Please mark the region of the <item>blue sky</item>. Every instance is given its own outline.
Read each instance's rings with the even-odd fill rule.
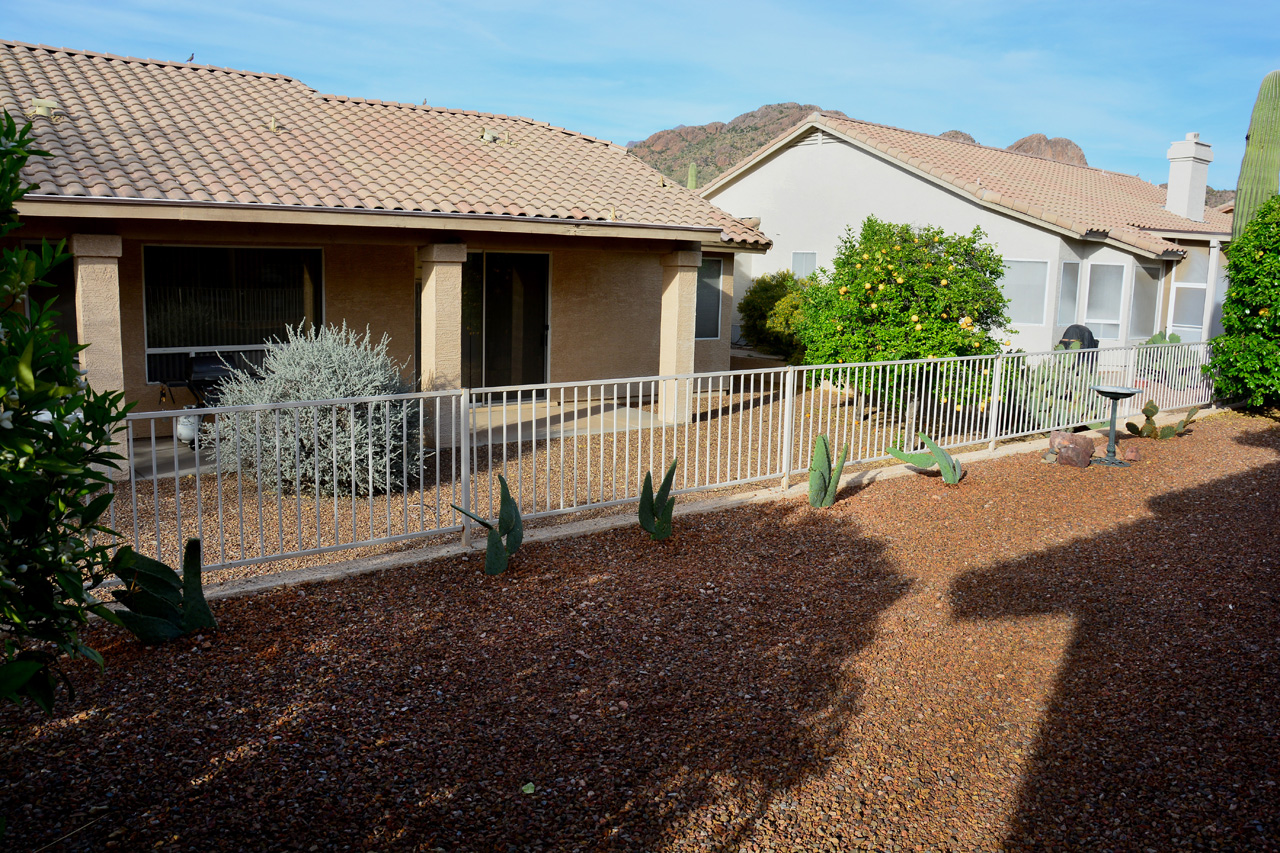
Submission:
[[[931,0],[890,3],[740,0],[730,3],[600,0],[434,2],[430,0],[201,0],[32,0],[5,4],[3,38],[130,55],[180,60],[290,75],[323,92],[523,115],[623,143],[671,126],[729,119],[764,104],[791,100],[841,110],[854,117],[931,133],[960,128],[986,144],[1004,146],[1031,132],[1070,137],[1082,146],[1092,165],[1165,181],[1167,144],[1194,129],[1215,149],[1209,184],[1217,188],[1235,186],[1251,106],[1263,75],[1280,67],[1280,2],[1046,2],[1042,0]]]

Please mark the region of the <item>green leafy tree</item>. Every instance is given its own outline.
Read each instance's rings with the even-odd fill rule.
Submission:
[[[805,289],[795,332],[806,349],[804,363],[815,364],[884,361],[998,353],[1001,334],[1008,328],[1007,301],[998,284],[1003,275],[1002,259],[978,228],[966,236],[945,234],[941,229],[888,223],[868,216],[857,235],[850,228],[841,243],[830,272],[823,271],[816,286]]]
[[[1245,227],[1241,238],[1229,245],[1227,274],[1229,283],[1222,314],[1223,333],[1213,339],[1211,364],[1205,370],[1216,374],[1216,395],[1224,399],[1243,401],[1245,405],[1256,408],[1280,406],[1280,196],[1272,196]]]
[[[789,357],[798,349],[799,344],[791,330],[786,330],[771,323],[773,311],[780,302],[800,293],[809,281],[797,278],[790,269],[762,275],[755,279],[737,305],[742,322],[741,329],[743,337],[755,347],[764,352],[783,357]]]
[[[0,695],[17,703],[29,698],[46,711],[52,710],[59,680],[65,681],[56,663],[63,656],[88,658],[101,665],[101,655],[81,642],[78,632],[90,613],[118,621],[89,591],[106,577],[109,552],[103,518],[111,500],[108,470],[121,457],[111,452],[112,436],[124,416],[121,393],[98,393],[91,390],[77,364],[78,348],[56,329],[51,299],[42,304],[37,297],[49,269],[67,259],[61,248],[43,244],[39,250],[8,248],[0,255],[0,643]],[[0,238],[21,227],[14,205],[31,187],[22,180],[21,169],[31,156],[49,156],[35,147],[28,124],[20,129],[6,112],[0,122]]]

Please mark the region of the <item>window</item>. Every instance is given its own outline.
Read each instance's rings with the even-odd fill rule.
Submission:
[[[286,327],[320,322],[322,253],[319,249],[281,249],[151,246],[144,247],[144,287],[146,334],[147,378],[151,383],[186,379],[189,356],[217,353],[238,366],[260,365],[265,341],[284,337]]]
[[[722,261],[718,259],[705,259],[699,269],[697,281],[695,332],[695,339],[718,339],[720,335],[721,291]]]
[[[1118,340],[1120,336],[1120,320],[1122,305],[1124,274],[1124,266],[1119,264],[1089,264],[1089,274],[1085,324],[1099,340]]]
[[[1044,309],[1047,287],[1048,261],[1009,260],[1004,263],[1005,272],[1001,282],[1002,289],[1009,302],[1009,312],[1012,323],[1024,325],[1039,325],[1044,323]]]
[[[792,270],[796,278],[806,278],[814,274],[817,268],[817,252],[792,252]]]
[[[1063,262],[1062,267],[1062,274],[1057,319],[1057,326],[1068,326],[1076,324],[1080,262]]]
[[[1134,286],[1131,303],[1129,337],[1136,341],[1144,341],[1154,335],[1156,328],[1161,275],[1160,269],[1138,265],[1135,270]]]
[[[1185,342],[1200,342],[1203,338],[1204,314],[1207,299],[1210,259],[1210,248],[1184,245],[1186,256],[1174,269],[1174,284],[1171,293],[1168,322],[1170,333],[1176,333]]]

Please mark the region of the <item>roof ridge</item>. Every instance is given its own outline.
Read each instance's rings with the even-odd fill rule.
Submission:
[[[492,113],[483,111],[453,108],[386,100],[317,92],[315,96],[322,100],[340,103],[368,104],[378,106],[383,106],[449,115],[473,116],[519,122],[576,137],[626,151],[625,147],[614,142],[524,116]]]
[[[83,56],[121,62],[158,66],[223,72],[248,77],[280,80],[297,83],[302,82],[292,76],[267,72],[260,72],[196,63],[192,63],[112,54],[98,51],[93,51],[24,42],[0,38],[0,45],[9,47],[43,51],[74,56]]]
[[[849,121],[856,124],[936,139],[949,143],[984,149],[995,152],[1031,158],[1043,162],[1052,163],[1073,168],[1145,181],[1139,176],[1088,165],[1074,164],[1039,155],[984,144],[976,142],[970,143],[957,140],[947,139],[939,134],[931,134],[890,125],[853,118],[846,115],[831,115],[825,112],[818,113],[824,119]]]

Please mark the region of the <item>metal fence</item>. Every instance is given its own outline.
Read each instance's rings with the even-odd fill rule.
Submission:
[[[439,534],[469,533],[471,523],[453,504],[491,518],[497,515],[500,474],[529,520],[637,501],[647,471],[659,480],[672,460],[677,461],[676,492],[691,492],[769,480],[787,482],[792,473],[807,470],[816,436],[827,434],[837,448],[849,445],[849,465],[887,458],[888,446],[913,445],[922,431],[946,447],[962,447],[1107,420],[1111,403],[1089,389],[1098,384],[1137,386],[1143,393],[1121,404],[1121,416],[1132,416],[1151,398],[1164,410],[1210,403],[1213,385],[1201,369],[1209,359],[1207,343],[787,368],[431,392],[361,398],[130,414],[126,422],[127,477],[117,483],[112,522],[124,541],[144,553],[175,563],[186,538],[203,537],[208,567],[243,565]]]

